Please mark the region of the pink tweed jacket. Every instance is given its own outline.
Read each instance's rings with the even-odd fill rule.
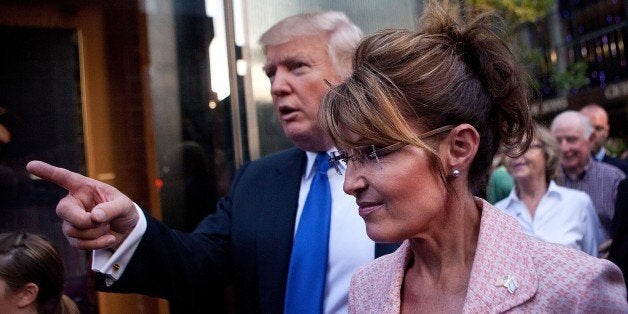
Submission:
[[[484,200],[476,199],[482,206],[482,215],[478,242],[463,311],[465,313],[490,313],[513,312],[542,313],[628,313],[628,304],[626,300],[626,290],[620,269],[609,261],[596,258],[577,250],[537,240],[522,233],[517,221],[495,208]],[[405,271],[412,253],[407,240],[396,252],[379,258],[359,269],[353,276],[349,293],[349,313],[399,313],[401,299],[400,295]]]

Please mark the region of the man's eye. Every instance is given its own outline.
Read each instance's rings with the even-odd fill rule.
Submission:
[[[306,70],[308,67],[309,66],[305,63],[300,62],[296,62],[291,64],[290,65],[289,70],[294,73],[297,74],[299,74]]]
[[[295,62],[291,64],[290,67],[291,70],[297,69],[305,66],[306,64],[302,62]]]

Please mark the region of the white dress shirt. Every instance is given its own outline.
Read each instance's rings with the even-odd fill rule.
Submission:
[[[332,207],[330,227],[329,250],[324,301],[324,313],[347,313],[348,290],[353,273],[361,266],[374,259],[375,251],[375,244],[367,235],[364,221],[358,214],[358,208],[354,197],[344,193],[342,187],[344,179],[344,175],[339,175],[333,167],[328,170],[332,199]],[[140,208],[136,205],[141,220],[115,253],[108,250],[95,250],[93,254],[92,270],[105,274],[109,278],[105,281],[109,286],[119,279],[140,241],[146,229],[146,220]],[[314,173],[313,166],[317,154],[313,152],[306,152],[307,158],[307,164],[301,182],[295,227],[298,224]],[[345,169],[341,169],[343,174]]]
[[[548,242],[565,245],[585,252],[593,256],[598,256],[598,246],[603,236],[600,232],[600,223],[590,197],[586,193],[576,190],[559,186],[554,181],[550,181],[548,189],[537,206],[533,219],[529,210],[516,194],[516,186],[512,190],[508,197],[495,204],[496,207],[518,220],[524,232]]]
[[[605,155],[606,155],[606,151],[604,147],[601,147],[599,151],[598,152],[594,154],[594,159],[596,159],[598,161],[602,162]]]

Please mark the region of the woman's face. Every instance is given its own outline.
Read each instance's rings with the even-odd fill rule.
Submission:
[[[350,160],[347,165],[343,189],[348,194],[355,196],[359,209],[359,213],[366,223],[366,231],[370,238],[379,242],[395,242],[440,230],[439,226],[445,223],[444,215],[445,187],[437,173],[429,164],[428,153],[422,149],[410,145],[406,145],[401,148],[373,159],[364,159],[363,163],[357,160]],[[354,142],[360,142],[359,136],[355,134],[349,134]]]
[[[543,149],[543,144],[538,139],[534,139],[529,148],[522,156],[515,158],[506,157],[505,161],[505,165],[508,171],[516,181],[542,177],[545,179],[546,163],[545,155]]]
[[[5,313],[10,313],[17,309],[16,304],[15,297],[16,299],[16,294],[9,288],[4,279],[0,278],[0,312]]]

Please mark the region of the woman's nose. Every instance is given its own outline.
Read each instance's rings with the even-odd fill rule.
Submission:
[[[343,189],[346,194],[352,195],[356,196],[360,192],[366,189],[368,185],[367,184],[365,178],[360,174],[360,170],[355,167],[352,162],[348,162],[345,174]]]

